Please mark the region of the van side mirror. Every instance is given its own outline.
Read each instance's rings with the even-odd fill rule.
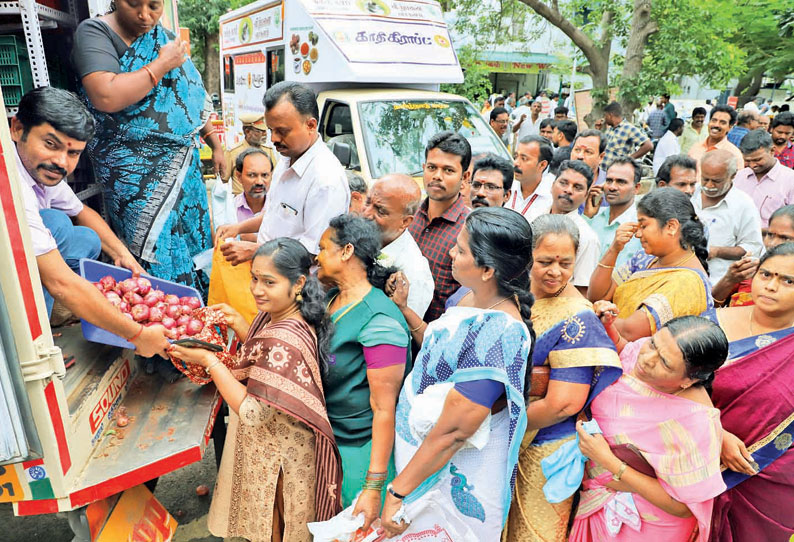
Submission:
[[[331,145],[331,151],[345,168],[349,167],[351,162],[352,154],[351,148],[349,144],[338,142],[333,142]]]

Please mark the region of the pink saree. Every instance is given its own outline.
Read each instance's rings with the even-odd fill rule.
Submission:
[[[592,403],[591,411],[610,445],[630,444],[636,447],[653,469],[662,486],[670,496],[688,506],[693,515],[688,518],[679,518],[667,513],[636,494],[619,493],[606,487],[611,479],[610,473],[588,461],[579,506],[570,537],[571,542],[633,541],[702,542],[708,541],[713,501],[725,488],[719,469],[721,441],[719,411],[676,396],[658,392],[629,374],[637,360],[637,354],[647,338],[628,344],[620,355],[624,373],[622,377],[599,395]],[[634,508],[629,506],[633,497]]]

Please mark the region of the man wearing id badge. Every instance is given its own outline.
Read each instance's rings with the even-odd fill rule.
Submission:
[[[226,261],[234,265],[251,260],[258,245],[279,237],[288,237],[300,241],[312,255],[319,252],[319,239],[333,217],[347,212],[350,202],[350,193],[344,168],[318,134],[319,112],[315,93],[309,88],[296,82],[281,82],[270,88],[265,95],[264,100],[266,122],[271,132],[271,141],[278,152],[284,157],[274,169],[272,182],[262,215],[237,224],[220,227],[216,234],[216,243],[223,243],[220,248]],[[241,234],[258,232],[257,242],[234,241],[224,242]]]

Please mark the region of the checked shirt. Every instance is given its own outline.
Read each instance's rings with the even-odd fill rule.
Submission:
[[[454,204],[442,215],[431,221],[428,216],[428,198],[424,200],[409,227],[409,231],[427,260],[430,266],[435,285],[432,302],[425,314],[425,322],[431,322],[440,317],[444,311],[446,299],[461,286],[452,276],[450,251],[455,244],[458,236],[470,211],[465,205],[462,197],[458,197]]]

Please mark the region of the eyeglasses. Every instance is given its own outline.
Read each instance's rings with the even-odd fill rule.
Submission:
[[[477,191],[484,187],[487,193],[488,192],[504,191],[504,187],[489,183],[482,183],[478,181],[471,182],[471,189],[476,192]]]
[[[492,122],[500,125],[504,125],[508,124],[509,120],[505,119],[506,120],[493,120]]]

